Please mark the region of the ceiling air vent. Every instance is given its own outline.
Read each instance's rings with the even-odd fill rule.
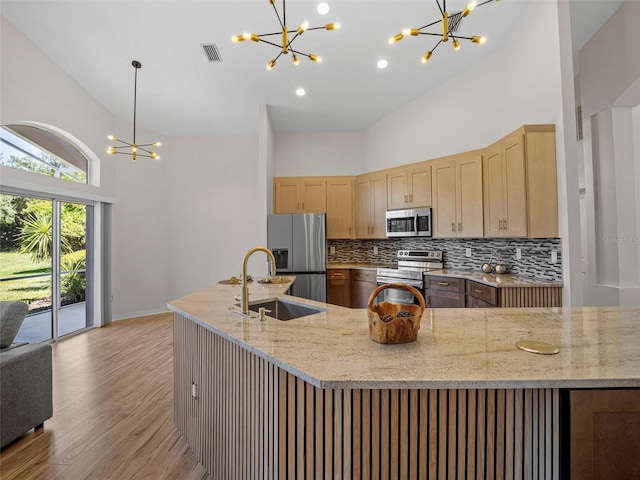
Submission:
[[[222,59],[220,54],[215,44],[202,44],[202,46],[207,57],[210,62],[222,62]]]

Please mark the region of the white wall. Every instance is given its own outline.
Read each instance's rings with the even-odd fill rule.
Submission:
[[[582,239],[587,257],[586,261],[585,290],[589,305],[640,305],[640,288],[638,284],[640,224],[637,209],[640,187],[638,179],[638,145],[640,134],[633,107],[638,108],[640,79],[640,56],[637,49],[640,44],[640,2],[626,1],[609,19],[579,53],[580,66],[579,83],[583,120],[584,139],[582,143],[585,175],[585,190],[584,207],[586,222]]]
[[[171,160],[167,165],[167,186],[163,193],[167,198],[167,208],[163,213],[168,225],[168,248],[163,254],[168,257],[169,265],[168,269],[170,300],[212,284],[222,279],[240,275],[243,255],[252,247],[266,242],[266,223],[264,191],[259,184],[258,137],[250,135],[212,137],[180,137],[171,139],[168,148],[171,154]],[[249,273],[256,276],[267,274],[265,254],[257,253],[249,264]]]
[[[554,1],[534,1],[529,3],[521,19],[503,48],[489,58],[443,84],[375,123],[364,132],[364,170],[368,172],[484,147],[522,125],[530,123],[556,123],[559,98],[559,64],[557,60],[558,27]]]
[[[277,134],[276,139],[276,176],[307,176],[356,175],[362,173],[362,163],[363,159],[362,146],[362,132],[324,132],[322,133],[287,134]]]

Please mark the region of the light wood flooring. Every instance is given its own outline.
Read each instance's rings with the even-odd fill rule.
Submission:
[[[178,433],[173,422],[172,314],[167,313],[116,322],[106,327],[91,330],[53,345],[53,417],[45,423],[44,429],[30,432],[2,450],[0,454],[0,476],[1,480],[60,479],[70,480],[79,479],[209,479],[208,475],[192,454],[183,438]]]

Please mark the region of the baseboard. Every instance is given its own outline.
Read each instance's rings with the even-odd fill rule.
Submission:
[[[126,314],[116,315],[112,317],[111,321],[117,321],[134,318],[152,315],[158,314],[165,313],[169,312],[170,310],[166,308],[162,308],[160,309],[156,309],[138,312],[134,312]]]

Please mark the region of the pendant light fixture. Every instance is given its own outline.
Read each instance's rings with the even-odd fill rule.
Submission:
[[[320,63],[322,58],[314,54],[309,54],[293,49],[292,45],[294,41],[307,31],[323,29],[326,30],[336,30],[340,28],[340,23],[330,23],[323,26],[315,27],[310,27],[307,21],[302,22],[298,28],[294,30],[288,30],[286,15],[286,0],[282,0],[282,17],[275,5],[276,0],[268,0],[272,6],[280,24],[280,31],[272,33],[261,34],[247,33],[231,37],[233,42],[241,42],[250,40],[256,42],[263,42],[276,47],[281,50],[279,54],[267,64],[267,69],[272,70],[281,55],[291,52],[294,65],[299,65],[299,60],[298,55],[305,56],[311,60]],[[281,36],[281,44],[278,44],[262,37]]]
[[[137,157],[143,157],[155,159],[161,158],[153,151],[146,148],[149,147],[160,147],[162,142],[156,142],[145,144],[136,144],[136,115],[137,93],[137,74],[142,65],[139,61],[133,60],[131,63],[135,70],[134,91],[133,127],[133,139],[132,143],[127,142],[118,138],[113,135],[108,136],[109,140],[116,142],[122,145],[113,145],[108,147],[107,152],[109,154],[130,154],[134,163],[137,159]]]
[[[425,53],[421,59],[422,63],[426,63],[431,57],[436,48],[443,42],[448,42],[451,37],[452,41],[452,47],[456,52],[461,48],[459,40],[468,40],[472,43],[479,44],[483,44],[487,41],[485,37],[477,36],[466,36],[458,35],[457,32],[464,18],[468,16],[476,7],[484,5],[493,1],[501,1],[499,0],[486,0],[480,3],[475,0],[471,0],[464,10],[453,14],[448,13],[446,7],[446,0],[442,0],[442,5],[439,0],[435,0],[442,15],[440,19],[419,28],[406,28],[400,33],[393,36],[388,39],[389,44],[396,43],[401,40],[406,36],[412,36],[425,35],[439,37],[439,40],[433,48]],[[438,24],[442,24],[439,33],[423,31]]]

